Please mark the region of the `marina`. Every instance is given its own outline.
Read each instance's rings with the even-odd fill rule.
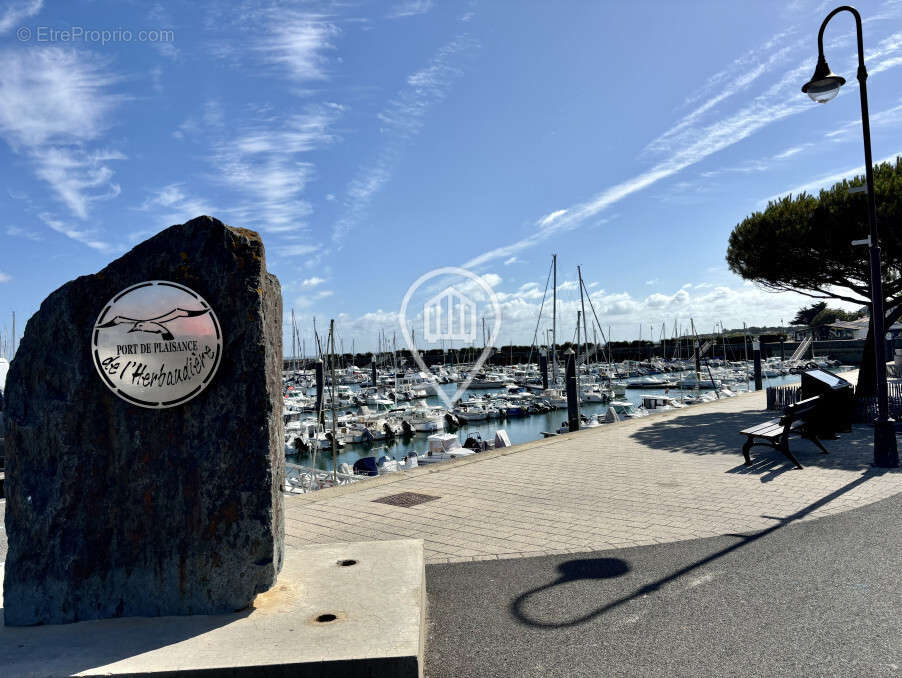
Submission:
[[[358,368],[336,371],[336,381],[353,382],[335,385],[336,452],[333,460],[331,386],[325,386],[323,402],[325,426],[316,424],[316,391],[314,370],[284,372],[286,457],[289,467],[285,490],[296,493],[319,487],[353,482],[374,473],[380,475],[412,467],[410,457],[415,454],[418,466],[429,456],[430,442],[441,434],[451,434],[466,454],[495,446],[496,433],[503,430],[509,445],[522,444],[567,431],[567,400],[563,388],[543,389],[537,365],[509,367],[490,371],[493,387],[466,391],[451,409],[434,392],[439,388],[450,402],[459,388],[458,382],[437,383],[439,379],[462,375],[436,367],[436,374],[379,372],[375,389],[371,377]],[[713,376],[698,380],[685,361],[620,364],[612,370],[607,366],[585,366],[580,379],[580,405],[581,429],[730,397],[754,389],[752,362],[725,363],[714,359],[704,366]],[[765,386],[780,386],[798,383],[797,367],[813,364],[834,368],[835,362],[822,358],[797,366],[771,359],[761,373]],[[317,469],[316,482],[312,482],[312,468]]]

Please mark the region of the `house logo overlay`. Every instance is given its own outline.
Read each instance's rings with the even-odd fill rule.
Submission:
[[[186,286],[167,281],[154,280],[140,283],[127,288],[105,304],[92,330],[92,359],[102,381],[119,397],[134,405],[158,409],[178,406],[197,396],[208,386],[220,365],[222,350],[222,333],[214,311],[200,295]]]
[[[455,267],[441,267],[423,274],[409,287],[403,298],[398,317],[401,333],[415,362],[427,377],[433,374],[425,362],[414,340],[416,335],[428,350],[441,346],[443,351],[466,347],[473,348],[482,343],[483,350],[475,362],[468,367],[468,374],[453,394],[447,392],[434,382],[435,394],[450,408],[459,400],[491,354],[500,334],[502,318],[499,299],[486,279],[465,268]],[[425,284],[433,280],[446,283],[441,291],[429,297],[422,305],[422,313],[411,318],[414,326],[423,328],[421,332],[415,335],[415,329],[408,320],[408,309],[420,306],[413,300],[421,298],[416,294],[421,288],[425,292],[433,291]],[[449,285],[449,279],[455,281]]]
[[[447,341],[472,342],[477,338],[477,304],[452,285],[430,299],[423,306],[424,320],[424,339],[429,342]]]

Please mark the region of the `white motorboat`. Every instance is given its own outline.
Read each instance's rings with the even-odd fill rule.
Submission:
[[[653,411],[663,411],[687,407],[678,400],[669,396],[644,395],[642,398],[642,407],[650,412]]]
[[[567,408],[567,401],[566,392],[562,389],[549,388],[541,392],[540,397],[546,400],[554,407],[558,409],[562,409]]]
[[[452,413],[459,419],[465,421],[481,421],[488,418],[488,412],[485,406],[481,403],[470,402],[460,402]]]
[[[626,388],[635,389],[651,389],[672,387],[674,382],[651,376],[645,376],[627,381]]]
[[[444,411],[439,408],[436,409],[424,407],[420,407],[410,410],[405,419],[414,432],[428,433],[432,433],[444,430]]]
[[[609,405],[608,412],[614,411],[619,418],[634,418],[648,416],[649,412],[643,407],[638,407],[630,401],[622,400],[624,401],[612,401]]]
[[[603,403],[609,401],[610,397],[607,392],[604,391],[602,387],[597,384],[591,384],[582,388],[580,396],[583,402],[599,402]]]
[[[417,460],[419,464],[427,464],[450,460],[462,457],[472,456],[476,452],[462,447],[456,435],[448,433],[432,434],[427,439],[429,445],[425,454],[417,456]]]
[[[691,389],[720,389],[723,385],[722,381],[716,379],[706,378],[697,378],[695,374],[689,374],[681,379],[678,384],[679,388],[688,390]]]

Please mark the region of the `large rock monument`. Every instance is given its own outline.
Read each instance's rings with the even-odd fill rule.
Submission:
[[[283,522],[281,486],[284,456],[281,414],[282,312],[279,281],[266,271],[263,243],[256,232],[230,227],[208,216],[166,229],[95,274],[74,279],[51,294],[29,321],[6,382],[6,526],[8,541],[3,598],[6,625],[70,622],[108,617],[210,614],[240,610],[273,584],[282,564]]]

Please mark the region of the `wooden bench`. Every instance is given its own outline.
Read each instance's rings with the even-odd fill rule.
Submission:
[[[774,448],[781,452],[800,469],[803,467],[791,452],[789,448],[789,437],[794,434],[809,440],[819,447],[825,455],[828,452],[810,428],[807,421],[808,417],[816,410],[820,402],[820,396],[815,396],[788,406],[784,409],[784,414],[781,418],[768,421],[741,431],[741,435],[746,435],[747,439],[742,448],[742,452],[745,459],[745,465],[752,465],[749,453],[751,447],[758,445],[766,445]]]

